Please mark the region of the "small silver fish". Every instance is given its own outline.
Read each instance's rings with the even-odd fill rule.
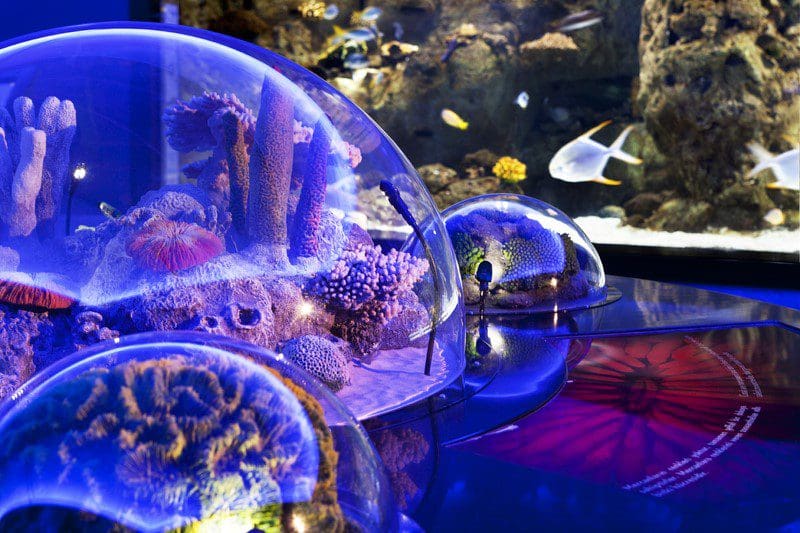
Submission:
[[[325,10],[322,17],[325,20],[333,20],[337,18],[339,14],[339,8],[334,4],[329,4]]]
[[[393,22],[392,25],[394,33],[394,38],[399,41],[402,40],[403,34],[404,34],[404,30],[402,24],[398,22]]]
[[[767,188],[782,188],[794,190],[800,190],[800,146],[777,155],[773,154],[758,143],[751,143],[746,146],[758,161],[757,165],[747,174],[747,177],[751,177],[766,169],[771,169],[777,180],[766,185]]]
[[[767,212],[763,218],[768,223],[773,226],[777,226],[783,224],[785,221],[785,216],[782,210],[778,208],[773,208]]]
[[[562,107],[553,107],[547,109],[547,113],[552,120],[558,124],[562,125],[566,123],[570,120],[570,113],[566,108]]]
[[[116,208],[106,202],[100,202],[98,207],[103,214],[107,217],[111,219],[115,219],[120,217],[121,215],[120,211]]]
[[[519,93],[514,101],[514,103],[522,109],[526,109],[529,103],[529,95],[525,90]]]
[[[589,27],[597,24],[601,22],[603,18],[603,14],[593,9],[589,9],[580,12],[568,15],[551,23],[551,28],[555,31],[565,33]]]
[[[631,164],[641,164],[642,160],[622,151],[622,147],[633,126],[626,127],[612,145],[607,147],[591,139],[592,135],[612,122],[608,120],[591,129],[579,137],[568,143],[558,150],[549,164],[549,172],[553,178],[573,183],[591,181],[608,185],[619,185],[621,182],[603,177],[602,172],[608,161],[612,157]]]
[[[343,63],[344,67],[350,70],[354,70],[363,69],[369,66],[369,61],[368,57],[363,54],[358,53],[354,53],[347,56]]]

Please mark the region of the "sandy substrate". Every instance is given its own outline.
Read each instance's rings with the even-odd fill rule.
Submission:
[[[701,248],[731,250],[739,250],[793,253],[800,260],[800,230],[789,230],[785,228],[768,229],[756,232],[739,232],[731,230],[722,230],[712,233],[663,232],[621,225],[621,220],[616,218],[604,218],[593,216],[575,218],[578,225],[582,228],[593,243],[684,248]]]
[[[437,348],[434,354],[430,377],[424,374],[426,348],[407,348],[395,350],[381,350],[370,365],[355,365],[351,367],[351,384],[336,394],[359,420],[381,413],[389,411],[425,398],[448,383],[449,368],[441,350]]]

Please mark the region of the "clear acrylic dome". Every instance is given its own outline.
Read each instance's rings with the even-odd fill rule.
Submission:
[[[321,378],[338,375],[332,386],[359,418],[385,412],[432,394],[453,381],[463,371],[463,310],[457,265],[441,219],[420,178],[390,139],[358,108],[315,75],[260,47],[208,32],[178,26],[126,23],[65,28],[7,42],[0,53],[0,302],[13,370],[0,372],[0,399],[55,359],[96,341],[147,331],[200,330],[244,340],[271,349],[325,344],[327,367],[318,369],[303,352],[294,359]]]
[[[197,332],[143,334],[91,347],[54,364],[20,389],[0,410],[0,529],[117,531],[113,524],[139,531],[161,531],[177,528],[188,531],[376,531],[397,530],[399,518],[383,467],[363,428],[330,392],[298,368],[253,345]]]
[[[583,231],[565,214],[547,203],[526,196],[511,194],[493,194],[475,197],[458,203],[445,210],[442,214],[456,254],[461,275],[467,311],[471,313],[479,312],[482,303],[486,314],[548,312],[583,308],[605,303],[607,295],[606,279],[599,255]]]

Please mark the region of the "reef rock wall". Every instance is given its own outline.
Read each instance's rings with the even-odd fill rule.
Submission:
[[[800,100],[787,97],[787,90],[800,79],[800,2],[736,0],[721,2],[709,0],[646,0],[643,9],[640,42],[640,85],[637,102],[655,146],[664,156],[661,168],[645,167],[645,175],[666,176],[668,188],[674,190],[672,197],[661,197],[660,205],[643,224],[658,229],[702,229],[705,223],[737,229],[757,229],[765,213],[777,204],[787,209],[797,209],[796,193],[765,189],[768,172],[749,180],[745,175],[755,164],[746,147],[748,143],[758,143],[778,154],[791,148],[789,136],[797,137],[800,120]],[[651,192],[664,191],[663,181],[654,186],[642,185]],[[694,216],[686,217],[690,208],[694,209]]]

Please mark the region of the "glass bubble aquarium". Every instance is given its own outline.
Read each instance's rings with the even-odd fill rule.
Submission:
[[[422,180],[393,142],[356,106],[323,80],[276,54],[232,38],[181,26],[126,23],[73,27],[8,41],[0,50],[0,71],[7,85],[0,108],[0,399],[8,396],[35,373],[80,348],[142,332],[197,331],[225,336],[278,352],[322,381],[360,418],[392,410],[435,393],[452,382],[464,370],[463,310],[457,264],[440,216]]]
[[[586,2],[581,0],[271,1],[251,3],[179,2],[181,23],[235,35],[271,49],[318,73],[369,113],[415,164],[440,209],[481,193],[520,193],[543,200],[572,216],[593,242],[607,249],[651,254],[800,261],[799,199],[800,151],[800,12],[796,1],[701,2],[693,0],[645,0]]]
[[[444,211],[443,215],[456,255],[468,312],[492,314],[553,312],[584,308],[606,303],[609,296],[604,270],[599,255],[585,234],[569,217],[549,204],[524,196],[511,194],[490,194],[462,201]],[[618,291],[612,290],[611,298],[615,297]]]
[[[396,531],[399,517],[382,466],[362,427],[326,387],[292,364],[250,344],[196,332],[158,333],[129,337],[96,345],[55,363],[25,385],[0,407],[0,487],[0,530],[9,531],[24,529],[56,531]]]

